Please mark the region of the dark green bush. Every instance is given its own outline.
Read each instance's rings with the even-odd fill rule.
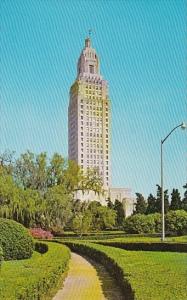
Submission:
[[[34,253],[30,259],[26,260],[21,260],[14,262],[9,261],[4,263],[0,277],[0,299],[9,300],[33,300],[52,299],[54,294],[55,294],[59,284],[61,285],[67,273],[67,269],[70,256],[70,250],[66,246],[55,243],[43,243],[44,242],[40,243],[40,250],[43,244],[43,248],[48,249],[48,251],[41,256],[37,253]]]
[[[166,230],[171,233],[180,235],[184,235],[187,234],[187,212],[183,210],[178,210],[174,211],[169,211],[166,216],[165,222],[166,226]]]
[[[1,218],[0,219],[0,246],[1,246],[3,250],[4,260],[21,259],[30,258],[33,252],[33,239],[26,228],[22,225],[12,220]]]
[[[66,242],[65,244],[73,251],[82,255],[85,255],[98,262],[105,266],[105,267],[116,280],[119,285],[123,291],[125,295],[125,299],[130,300],[134,300],[134,293],[128,281],[128,280],[125,279],[125,275],[122,268],[116,263],[116,261],[105,253],[92,247],[92,245],[75,243],[71,242]]]
[[[100,242],[98,243],[106,246],[110,246],[127,250],[142,251],[158,251],[177,252],[182,252],[187,253],[187,244],[185,243],[171,243],[153,242],[114,242],[110,241],[112,242]]]
[[[3,251],[1,247],[0,248],[0,267],[1,267],[3,260]]]
[[[41,242],[36,242],[34,246],[35,250],[36,251],[40,253],[41,254],[43,254],[47,252],[48,250],[48,245]]]
[[[141,214],[137,214],[135,215],[130,216],[124,220],[124,222],[123,226],[126,233],[138,234],[147,233],[155,233],[158,227],[157,223],[159,223],[160,214],[153,214],[147,215]]]

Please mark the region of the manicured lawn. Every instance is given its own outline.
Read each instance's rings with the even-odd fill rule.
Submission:
[[[186,283],[187,267],[187,253],[165,252],[137,251],[128,251],[120,249],[87,242],[88,243],[82,242],[80,243],[90,248],[90,256],[92,256],[92,249],[94,249],[102,252],[115,261],[118,265],[123,270],[124,278],[127,279],[135,293],[135,299],[140,300],[182,300],[187,299],[187,287]]]
[[[0,273],[0,299],[12,300],[15,299],[26,299],[26,300],[42,298],[49,290],[57,285],[59,280],[62,278],[62,274],[66,271],[70,255],[69,249],[63,245],[52,243],[48,243],[49,248],[47,252],[42,255],[36,252],[32,256],[32,258],[23,260],[15,261],[4,261]],[[46,295],[43,299],[48,299]]]

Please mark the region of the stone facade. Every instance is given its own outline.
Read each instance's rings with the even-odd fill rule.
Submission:
[[[68,154],[70,160],[75,160],[82,168],[84,170],[96,168],[103,180],[103,186],[106,191],[111,185],[111,169],[110,138],[111,140],[110,127],[111,120],[110,111],[110,100],[108,94],[108,85],[106,80],[104,80],[100,74],[99,67],[99,60],[97,55],[95,49],[91,47],[91,41],[88,37],[85,41],[85,46],[80,55],[77,66],[77,77],[70,90],[70,98],[68,112]]]
[[[80,55],[77,65],[77,77],[70,89],[70,97],[68,111],[68,156],[70,160],[74,160],[85,171],[89,169],[97,169],[98,173],[101,177],[103,181],[103,187],[104,193],[99,195],[92,191],[82,193],[82,191],[77,191],[74,196],[81,201],[98,201],[105,206],[107,203],[106,201],[109,197],[113,203],[117,199],[122,202],[127,216],[133,213],[134,205],[134,201],[130,195],[130,190],[125,188],[112,188],[111,185],[111,105],[108,90],[108,84],[106,80],[104,80],[100,73],[99,63],[99,59],[95,50],[91,45],[91,41],[89,37],[85,41],[85,46]]]

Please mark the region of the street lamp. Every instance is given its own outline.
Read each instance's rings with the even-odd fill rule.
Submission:
[[[164,204],[164,194],[163,177],[163,145],[167,138],[171,135],[173,131],[180,127],[182,128],[180,129],[184,129],[183,130],[187,128],[187,125],[183,122],[171,130],[169,134],[163,139],[161,141],[161,194],[162,210],[162,236],[161,240],[164,241],[165,239],[165,221]]]

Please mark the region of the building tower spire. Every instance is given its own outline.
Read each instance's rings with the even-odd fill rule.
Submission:
[[[77,79],[90,75],[93,78],[100,76],[99,64],[99,60],[95,50],[91,45],[91,40],[90,36],[91,34],[91,30],[89,30],[89,35],[85,40],[85,46],[80,55],[77,66]]]
[[[110,146],[110,125],[111,121],[110,114],[110,101],[108,93],[108,86],[107,81],[102,78],[99,68],[99,60],[96,51],[92,46],[90,37],[91,31],[89,31],[89,35],[85,40],[85,46],[82,51],[78,60],[77,69],[77,77],[70,90],[69,117],[69,143],[69,160],[75,160],[83,170],[96,169],[102,179],[104,190],[108,190],[111,185],[111,169]]]

